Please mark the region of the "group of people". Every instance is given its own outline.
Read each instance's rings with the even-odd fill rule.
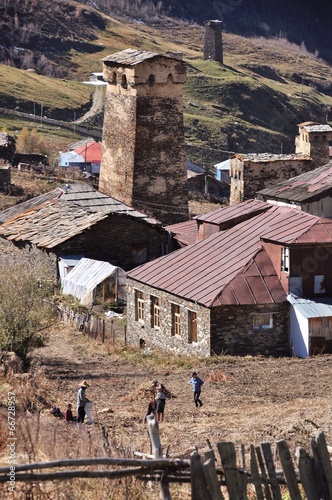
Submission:
[[[68,403],[66,411],[63,414],[58,407],[52,407],[51,413],[55,416],[63,418],[68,422],[77,422],[78,425],[83,424],[86,413],[86,404],[90,402],[85,392],[89,385],[85,379],[80,384],[77,394],[77,417],[72,414],[72,404]],[[147,411],[143,421],[146,422],[149,415],[154,415],[158,423],[163,422],[165,409],[166,399],[172,397],[171,392],[167,390],[165,386],[157,380],[154,380],[151,390],[153,394],[153,398],[149,403]],[[192,386],[194,401],[196,407],[204,405],[201,399],[200,400],[201,391],[204,381],[198,376],[196,371],[193,371],[189,382]]]
[[[163,422],[164,418],[164,413],[166,401],[167,398],[172,397],[171,393],[167,390],[165,386],[156,380],[154,380],[153,383],[152,390],[154,397],[149,403],[148,407],[147,412],[144,418],[144,422],[146,422],[149,415],[155,415],[156,419],[158,423]],[[196,407],[200,406],[200,407],[204,404],[200,398],[202,387],[204,382],[198,375],[196,371],[193,371],[189,382],[192,386],[194,401]]]

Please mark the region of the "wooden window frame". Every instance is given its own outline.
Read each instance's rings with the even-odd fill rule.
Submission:
[[[290,261],[290,251],[288,247],[282,247],[281,250],[281,271],[288,273],[289,273]]]
[[[196,343],[198,342],[197,329],[197,312],[192,310],[188,310],[188,343]]]
[[[172,336],[180,336],[181,332],[181,315],[180,306],[179,304],[171,303],[172,328],[171,335]]]
[[[153,296],[151,295],[150,301],[151,305],[151,327],[159,329],[160,327],[160,312],[159,297]]]
[[[143,322],[144,320],[144,296],[143,292],[139,290],[135,290],[135,320],[138,321]]]
[[[273,329],[274,325],[273,314],[271,313],[256,313],[258,314],[253,314],[253,330],[256,331],[268,330]],[[264,322],[262,317],[268,317],[269,321]],[[259,319],[262,321],[259,321],[260,324],[257,324]]]

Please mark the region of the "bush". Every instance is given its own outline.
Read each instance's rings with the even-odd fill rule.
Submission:
[[[48,281],[43,279],[46,274],[44,267],[37,264],[32,268],[27,267],[22,264],[10,265],[0,262],[0,269],[0,350],[5,351],[14,351],[25,363],[28,353],[34,348],[41,345],[47,328],[54,313],[54,308],[50,300],[46,300],[51,296],[52,290],[52,284]]]

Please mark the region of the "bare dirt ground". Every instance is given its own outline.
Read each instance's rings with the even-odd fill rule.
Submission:
[[[37,438],[33,446],[18,444],[18,463],[59,459],[104,456],[105,448],[102,436],[102,427],[107,432],[112,448],[110,456],[120,456],[124,451],[130,454],[134,452],[150,453],[150,444],[146,425],[143,421],[149,401],[148,388],[156,377],[176,396],[166,401],[165,421],[158,426],[162,445],[172,455],[196,446],[200,452],[207,448],[208,439],[217,453],[216,442],[233,441],[238,451],[243,443],[248,454],[250,444],[258,445],[263,442],[269,442],[274,450],[277,439],[287,440],[294,457],[296,447],[301,446],[308,450],[309,439],[315,436],[318,430],[324,430],[328,444],[332,445],[332,427],[330,393],[332,374],[332,355],[322,355],[304,360],[293,358],[235,357],[223,356],[213,360],[185,359],[167,355],[158,359],[156,353],[148,354],[101,343],[64,327],[51,334],[46,346],[35,350],[32,357],[32,373],[37,373],[39,364],[45,370],[46,376],[42,391],[48,403],[37,420],[36,413],[28,414],[26,421],[18,425],[18,432],[25,443],[32,439],[31,434]],[[76,393],[81,379],[86,379],[91,386],[87,390],[87,396],[94,401],[95,426],[86,426],[82,432],[49,414],[50,405],[55,404],[64,410],[68,401],[76,405]],[[203,407],[195,409],[189,379],[193,368],[205,382],[202,393]],[[116,494],[108,495],[102,490],[98,498],[126,498]],[[92,498],[81,490],[78,497],[71,491],[70,498]],[[172,492],[172,498],[191,498],[181,493],[177,496]],[[2,465],[6,465],[6,455],[0,459]],[[50,496],[46,498],[67,498],[67,496]],[[2,405],[5,394],[0,393]],[[100,412],[107,408],[109,413]],[[141,493],[136,498],[143,498]]]
[[[120,351],[112,353],[110,346],[103,345],[80,334],[64,331],[53,333],[47,346],[35,351],[34,360],[45,367],[47,377],[55,382],[47,397],[63,409],[68,401],[76,404],[76,394],[80,380],[87,379],[91,385],[87,392],[88,397],[94,401],[94,415],[97,421],[111,428],[122,443],[144,453],[149,451],[146,428],[143,421],[150,395],[145,390],[156,377],[176,396],[166,402],[165,421],[159,426],[163,447],[170,446],[170,452],[175,453],[194,445],[201,449],[206,447],[206,438],[215,444],[219,441],[231,441],[248,445],[268,441],[272,444],[279,439],[286,439],[293,448],[300,445],[307,447],[309,438],[315,435],[318,429],[324,430],[328,443],[332,443],[332,428],[330,392],[332,376],[332,357],[328,355],[302,360],[294,358],[269,358],[255,357],[233,358],[229,356],[220,357],[216,363],[208,363],[204,360],[184,360],[183,365],[173,357],[165,356],[165,366],[156,367],[154,362],[142,352],[130,362]],[[195,409],[189,379],[193,368],[205,382],[202,393],[203,407]],[[110,414],[97,413],[106,407],[112,410]]]

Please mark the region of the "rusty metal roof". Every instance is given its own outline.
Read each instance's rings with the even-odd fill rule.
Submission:
[[[161,56],[161,54],[156,53],[143,50],[138,50],[129,48],[124,50],[105,57],[101,60],[105,63],[113,63],[116,65],[129,66],[133,66],[143,62],[146,60]],[[166,55],[161,57],[167,57]]]
[[[301,202],[306,201],[332,189],[332,162],[329,163],[320,167],[287,180],[273,185],[273,186],[261,190],[256,194],[259,196],[270,197],[281,200],[295,202]]]
[[[274,241],[279,244],[286,245],[305,243],[332,243],[332,221],[283,207],[272,206],[268,210],[260,212],[255,216],[236,225],[152,262],[143,265],[129,272],[128,277],[183,298],[211,307],[222,304],[252,304],[285,302],[286,297],[274,267],[264,247],[264,240]]]

